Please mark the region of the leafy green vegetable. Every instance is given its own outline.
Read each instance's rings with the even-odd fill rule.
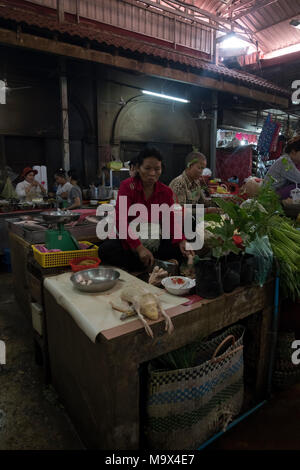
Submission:
[[[196,365],[197,351],[198,353],[199,345],[203,340],[203,338],[200,338],[195,341],[183,347],[163,355],[151,361],[151,364],[154,369],[161,370],[175,370],[187,368],[192,367]]]

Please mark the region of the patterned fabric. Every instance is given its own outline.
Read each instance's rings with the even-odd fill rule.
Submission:
[[[234,176],[238,178],[240,183],[243,183],[245,179],[252,175],[252,150],[251,146],[241,146],[235,149],[217,149],[216,154],[216,169],[217,177],[222,179],[224,181],[228,181],[228,179]]]
[[[278,140],[277,145],[274,151],[271,151],[269,155],[269,160],[275,160],[279,158],[283,153],[283,152],[285,145],[286,139],[283,137],[285,136],[279,136]]]
[[[264,124],[258,141],[258,145],[257,149],[260,154],[266,156],[269,152],[273,150],[275,144],[279,134],[280,128],[280,124],[272,120],[271,114],[269,114]]]
[[[220,335],[211,340],[200,343],[197,350],[196,366],[180,370],[162,371],[150,371],[148,382],[147,403],[146,435],[149,448],[158,450],[189,449],[194,449],[218,431],[225,429],[234,416],[240,412],[243,401],[244,384],[243,377],[243,349],[242,349],[244,330],[242,326],[238,325],[230,328]],[[234,335],[236,343],[226,342],[220,350],[217,361],[213,361],[212,357],[216,349],[229,335]]]
[[[191,181],[188,177],[185,170],[183,173],[171,181],[169,187],[173,190],[174,196],[174,202],[177,202],[182,205],[187,204],[197,204],[195,203],[203,204],[205,201],[204,195],[199,181]]]

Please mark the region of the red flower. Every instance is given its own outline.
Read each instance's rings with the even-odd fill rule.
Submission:
[[[234,242],[237,247],[242,249],[243,247],[243,240],[241,236],[237,235],[233,235],[233,237],[232,237]]]

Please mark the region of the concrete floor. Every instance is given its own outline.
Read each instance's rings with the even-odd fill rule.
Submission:
[[[6,347],[6,364],[0,371],[0,450],[69,450],[82,449],[83,447],[53,388],[45,386],[43,380],[43,370],[35,362],[32,334],[32,329],[27,319],[20,310],[14,298],[12,283],[12,275],[0,273],[0,340],[5,341]]]
[[[12,285],[12,274],[0,273],[0,340],[5,341],[7,350],[7,363],[4,368],[0,370],[0,450],[76,450],[84,448],[79,439],[70,421],[53,388],[44,385],[42,369],[35,362],[31,326],[15,302]],[[300,450],[300,383],[284,391],[276,392],[269,402],[245,420],[227,432],[206,449],[210,450],[230,450],[291,449]]]

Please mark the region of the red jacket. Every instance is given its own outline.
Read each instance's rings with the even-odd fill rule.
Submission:
[[[139,177],[125,179],[121,184],[118,192],[118,196],[116,204],[116,226],[119,233],[119,222],[124,216],[124,221],[126,220],[127,214],[120,214],[120,196],[127,196],[127,209],[134,204],[138,203],[146,206],[148,213],[148,218],[144,222],[152,222],[161,223],[161,212],[159,215],[159,220],[151,220],[151,208],[152,204],[167,204],[170,208],[174,203],[174,198],[172,190],[164,184],[158,181],[155,185],[154,191],[150,198],[146,201],[142,183]],[[123,247],[127,249],[136,249],[141,243],[139,239],[135,240],[130,237],[130,229],[128,230],[128,224],[137,217],[139,214],[135,216],[128,216],[127,225],[127,238],[123,240]],[[171,212],[170,221],[170,232],[172,243],[178,243],[186,238],[182,235],[179,239],[174,239],[174,217],[173,212]]]

